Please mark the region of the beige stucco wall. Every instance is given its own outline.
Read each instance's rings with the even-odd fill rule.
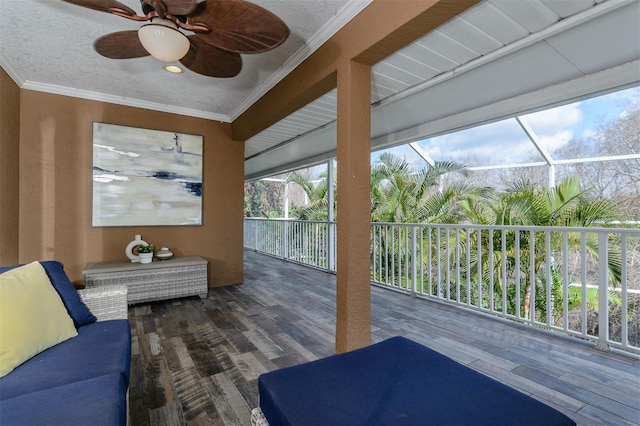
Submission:
[[[22,89],[20,102],[19,199],[19,233],[18,250],[20,262],[42,259],[56,259],[62,261],[72,281],[81,282],[83,268],[87,262],[125,259],[124,248],[137,234],[141,234],[145,240],[158,246],[168,246],[178,255],[200,255],[209,261],[209,286],[241,283],[243,278],[242,228],[243,224],[243,143],[231,140],[231,125],[207,120],[27,90]],[[92,125],[94,121],[146,128],[204,135],[203,227],[139,227],[95,228],[91,226],[92,182]],[[14,191],[3,187],[0,196],[10,196]],[[7,223],[16,225],[16,221],[7,219]]]
[[[19,211],[18,202],[19,188],[18,184],[19,180],[18,155],[19,149],[20,117],[20,90],[4,70],[0,67],[0,265],[13,264],[18,261],[18,241]]]

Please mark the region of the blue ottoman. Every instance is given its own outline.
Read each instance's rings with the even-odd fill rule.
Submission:
[[[575,425],[574,421],[562,413],[528,396],[424,346],[403,337],[395,337],[365,348],[264,374],[259,377],[260,408],[270,425],[532,425]]]

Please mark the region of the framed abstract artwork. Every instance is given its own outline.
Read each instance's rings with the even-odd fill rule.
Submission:
[[[195,226],[202,225],[203,136],[172,132],[137,128],[97,122],[93,122],[93,146],[92,227],[138,226]]]

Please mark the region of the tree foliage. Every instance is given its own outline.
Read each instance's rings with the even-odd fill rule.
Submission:
[[[303,204],[297,204],[293,203],[291,211],[291,215],[301,220],[328,220],[328,193],[327,172],[323,171],[317,178],[313,179],[299,172],[292,172],[287,179],[288,184],[293,183],[298,185],[304,192],[307,198],[307,203]]]
[[[276,184],[272,182],[261,180],[244,182],[244,213],[245,217],[281,217],[283,210],[284,191],[281,185]]]
[[[432,166],[415,171],[411,167],[407,161],[391,153],[385,153],[380,156],[379,161],[372,166],[371,179],[371,222],[413,223],[456,223],[464,219],[461,201],[483,195],[489,189],[477,187],[471,183],[466,182],[453,184],[445,188],[440,185],[441,179],[447,174],[457,174],[468,176],[467,167],[457,162],[437,162]]]

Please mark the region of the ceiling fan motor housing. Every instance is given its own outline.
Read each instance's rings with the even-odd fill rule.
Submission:
[[[140,0],[141,4],[141,7],[144,15],[148,15],[153,12],[155,12],[155,11],[154,7],[147,3],[143,0]],[[185,23],[187,22],[187,16],[183,15],[172,15],[176,17],[180,22]],[[197,3],[201,3],[203,1],[197,1]]]

